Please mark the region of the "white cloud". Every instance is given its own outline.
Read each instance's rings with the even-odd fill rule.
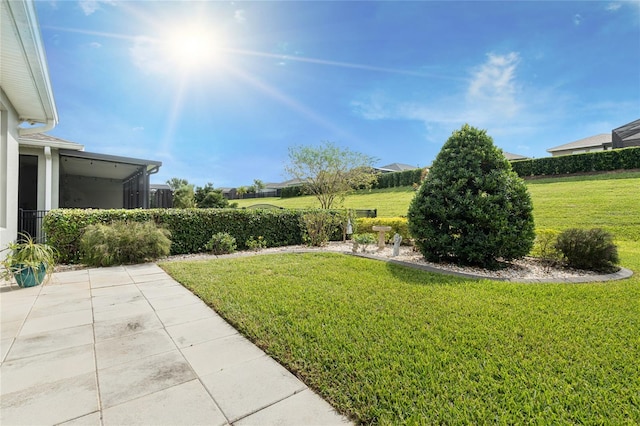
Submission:
[[[484,62],[468,69],[469,78],[461,85],[453,85],[446,95],[431,95],[427,92],[419,99],[400,98],[396,92],[377,89],[365,96],[355,100],[351,104],[353,113],[367,120],[414,120],[424,123],[426,142],[440,143],[447,138],[452,130],[459,127],[465,123],[488,130],[494,138],[511,143],[536,133],[551,116],[559,120],[566,114],[565,110],[568,100],[560,93],[550,88],[528,88],[518,81],[518,72],[522,59],[517,51],[504,54],[489,53]],[[505,149],[510,148],[515,151],[518,147],[505,144]]]
[[[573,18],[573,22],[575,26],[579,26],[582,22],[583,21],[583,17],[579,14],[575,14]]]
[[[608,11],[616,11],[620,9],[622,5],[619,3],[610,3],[604,8]]]
[[[115,5],[115,0],[78,0],[78,4],[85,14],[87,16],[91,15],[99,9],[101,4],[106,4]]]
[[[137,127],[133,127],[132,130],[134,132],[140,132],[144,131],[144,127],[142,126],[135,126]]]
[[[98,42],[93,42],[89,44],[89,47],[95,49],[101,48],[102,46],[103,45]]]
[[[234,14],[234,18],[238,23],[243,24],[246,22],[246,15],[245,10],[241,9],[237,9]]]
[[[166,61],[161,58],[165,57],[162,53],[158,42],[146,36],[137,36],[133,45],[129,50],[131,59],[135,66],[146,74],[163,73],[167,71]]]

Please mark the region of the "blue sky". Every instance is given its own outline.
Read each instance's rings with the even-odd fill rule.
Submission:
[[[163,166],[151,182],[160,184],[172,177],[184,178],[200,186],[212,181],[216,187],[248,185],[256,178],[268,183],[286,180],[283,169],[291,145],[316,145],[326,141],[378,158],[377,166],[395,162],[429,166],[450,134],[465,123],[485,129],[499,147],[509,152],[536,157],[549,156],[545,149],[611,130],[640,117],[640,2],[600,2],[596,1],[468,2],[280,2],[60,1],[37,1],[36,5],[60,120],[52,135],[83,144],[87,151],[163,161]]]

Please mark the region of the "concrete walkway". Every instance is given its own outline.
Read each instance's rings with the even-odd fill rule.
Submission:
[[[199,299],[171,278],[154,263],[134,266],[93,269],[56,273],[48,284],[26,289],[5,285],[0,288],[1,325],[0,350],[0,424],[7,426],[16,424],[115,425],[336,425],[350,423],[303,383],[242,336]]]

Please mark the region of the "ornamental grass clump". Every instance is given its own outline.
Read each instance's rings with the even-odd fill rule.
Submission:
[[[111,224],[99,224],[88,226],[81,239],[80,246],[82,263],[91,266],[109,266],[121,264],[131,264],[147,262],[169,255],[171,243],[169,230],[157,227],[153,222],[115,222]]]
[[[600,228],[588,229],[581,229],[573,228],[564,231],[558,236],[556,246],[561,253],[568,266],[579,269],[592,270],[600,272],[611,272],[617,269],[616,265],[619,261],[617,247],[614,243],[612,234]]]
[[[485,131],[464,124],[461,129],[454,132],[444,145],[411,203],[408,212],[409,229],[419,250],[427,260],[436,262],[451,261],[457,263],[495,269],[500,265],[499,260],[511,260],[523,257],[531,250],[535,236],[531,200],[524,181],[511,170],[510,164]]]

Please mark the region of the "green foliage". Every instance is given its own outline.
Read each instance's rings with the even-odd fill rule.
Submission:
[[[206,245],[206,249],[216,255],[227,254],[234,253],[237,247],[235,238],[229,234],[225,232],[220,232],[213,234],[211,238]]]
[[[15,274],[22,273],[31,273],[34,277],[38,277],[38,272],[43,266],[47,277],[51,274],[55,265],[56,252],[55,248],[47,244],[38,243],[31,237],[27,234],[20,233],[18,241],[9,243],[1,252],[8,251],[5,257],[0,264],[3,268],[0,277],[9,281]]]
[[[572,228],[562,232],[558,237],[556,247],[562,254],[568,265],[575,268],[580,269],[609,272],[616,269],[615,264],[619,263],[619,258],[616,246],[613,241],[613,236],[608,232],[598,228],[590,229],[584,229]]]
[[[385,234],[386,242],[393,241],[393,237],[397,232],[402,238],[402,245],[408,245],[412,244],[408,226],[408,222],[407,218],[401,217],[392,217],[388,218],[384,217],[377,217],[375,218],[357,218],[357,226],[358,232],[374,232],[372,228],[374,226],[389,226],[393,229]]]
[[[288,198],[297,197],[305,195],[304,191],[304,187],[300,185],[294,185],[296,186],[291,186],[285,187],[281,189],[281,198]]]
[[[425,169],[423,168],[418,168],[416,169],[403,171],[399,172],[381,173],[377,175],[377,180],[373,187],[377,189],[397,187],[408,186],[412,186],[421,182],[421,177]]]
[[[350,416],[356,425],[511,425],[640,424],[640,408],[638,375],[640,312],[640,279],[580,284],[528,284],[465,279],[435,274],[378,261],[329,253],[302,254],[298,253],[196,262],[173,262],[160,265],[211,306],[231,324],[304,381],[342,413]],[[640,269],[640,247],[629,244],[635,265]]]
[[[107,225],[101,224],[90,225],[85,231],[80,241],[81,262],[90,266],[109,266],[121,264],[131,264],[147,262],[169,255],[171,243],[170,232],[165,229],[159,228],[151,222],[126,222],[122,221]]]
[[[330,142],[324,142],[320,147],[305,146],[289,147],[289,163],[285,168],[286,173],[302,182],[306,192],[317,198],[322,209],[331,209],[335,202],[341,202],[347,193],[360,188],[370,188],[376,179],[376,175],[372,168],[374,158],[346,149],[342,149]]]
[[[376,235],[372,233],[359,233],[357,234],[353,234],[352,238],[353,244],[353,252],[356,252],[360,247],[362,252],[366,252],[368,245],[376,243],[377,239]]]
[[[303,231],[300,226],[300,217],[306,210],[280,210],[196,209],[100,210],[58,209],[48,213],[44,220],[43,227],[47,234],[48,242],[59,250],[60,254],[59,260],[65,263],[77,263],[79,259],[79,241],[87,226],[98,223],[109,224],[115,221],[143,222],[151,221],[169,230],[172,237],[171,254],[183,254],[204,252],[211,235],[218,232],[227,232],[235,238],[240,250],[246,249],[245,242],[252,236],[261,234],[271,246],[299,245],[303,242],[302,237]]]
[[[408,215],[409,230],[424,257],[431,261],[451,261],[491,268],[496,267],[499,258],[510,260],[527,255],[531,249],[535,235],[531,201],[524,182],[512,171],[509,163],[485,131],[465,125],[461,129],[454,132],[444,145],[434,162],[427,176],[410,205]]]
[[[561,260],[562,256],[561,252],[556,247],[557,242],[560,231],[549,229],[542,229],[540,230],[536,230],[536,236],[534,241],[534,245],[531,251],[530,255],[541,259],[545,264],[552,265]]]
[[[192,208],[196,207],[194,187],[191,183],[180,187],[173,192],[173,208]]]
[[[203,187],[196,187],[194,195],[195,205],[199,208],[225,208],[229,207],[229,201],[222,195],[222,191],[214,188],[212,183],[208,183]]]
[[[601,171],[608,171],[626,169],[636,169],[640,168],[640,147],[633,147],[629,148],[552,157],[546,157],[535,159],[512,161],[512,168],[520,177],[550,175],[559,175],[573,173],[585,173]]]
[[[317,247],[325,245],[337,232],[342,230],[342,225],[347,219],[345,215],[339,214],[334,211],[324,211],[320,210],[306,213],[301,216],[301,226],[304,231],[303,239],[308,245]]]
[[[258,251],[267,247],[268,246],[266,241],[263,236],[259,236],[257,237],[251,236],[246,242],[245,244],[248,250],[254,251]]]

